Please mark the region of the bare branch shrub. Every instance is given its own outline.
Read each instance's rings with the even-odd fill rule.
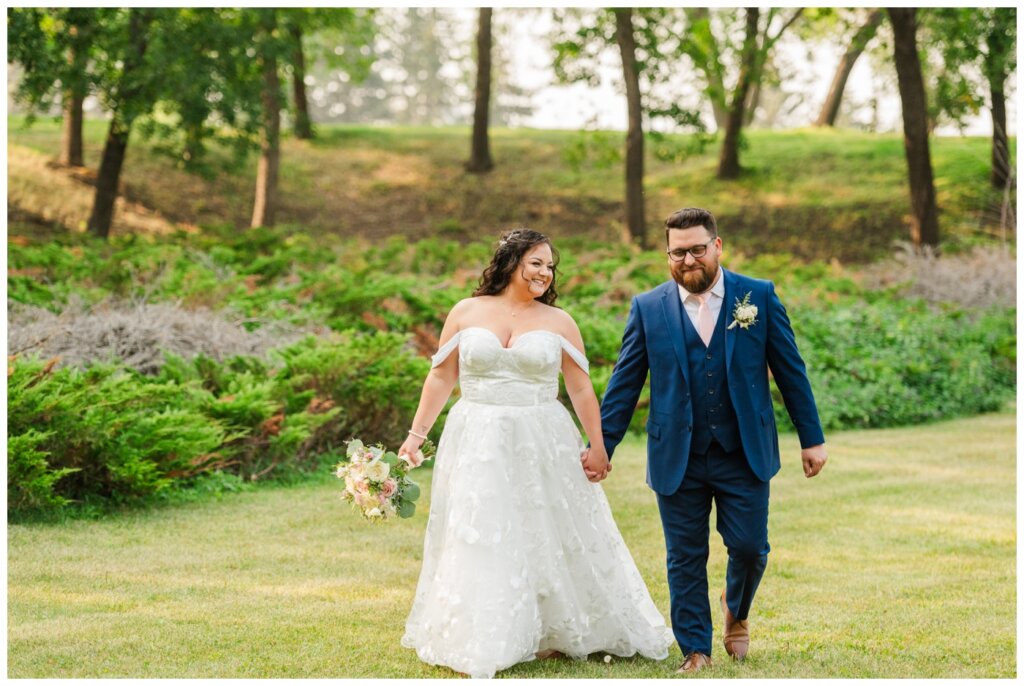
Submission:
[[[1008,249],[975,247],[968,253],[938,256],[931,248],[915,249],[910,243],[900,242],[891,259],[870,266],[863,271],[863,285],[872,289],[883,289],[897,286],[902,296],[919,298],[932,303],[956,303],[967,309],[982,309],[995,306],[1008,307],[1015,305],[1016,289],[1016,258]]]
[[[189,359],[201,354],[220,360],[236,355],[263,355],[272,348],[288,344],[317,331],[310,327],[294,327],[271,321],[254,321],[226,311],[217,312],[206,309],[187,310],[172,302],[151,303],[123,301],[106,301],[88,308],[79,300],[72,300],[66,309],[58,315],[44,309],[8,301],[8,355],[34,353],[44,357],[60,357],[59,366],[84,366],[92,362],[118,360],[144,374],[156,374],[164,363],[164,351]],[[245,324],[259,324],[253,331],[248,331]]]

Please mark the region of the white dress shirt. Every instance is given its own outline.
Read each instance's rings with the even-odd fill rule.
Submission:
[[[724,302],[725,288],[724,290],[723,269],[719,267],[715,282],[705,294],[710,296],[707,300],[707,305],[713,321],[716,325]],[[696,298],[690,298],[691,293],[682,286],[677,284],[679,295],[685,310],[691,321],[695,330],[699,331],[698,314],[700,304]]]

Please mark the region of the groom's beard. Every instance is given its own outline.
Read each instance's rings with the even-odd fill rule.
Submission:
[[[719,266],[717,262],[707,265],[700,263],[694,263],[689,271],[683,263],[679,262],[672,265],[672,274],[675,281],[691,293],[702,293],[708,290],[714,283],[718,273]]]

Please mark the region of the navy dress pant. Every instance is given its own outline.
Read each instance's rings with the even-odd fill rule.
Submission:
[[[690,454],[686,473],[679,489],[671,495],[657,495],[667,549],[667,563],[672,625],[675,637],[684,655],[699,651],[710,656],[713,632],[708,592],[707,565],[709,550],[709,524],[712,501],[717,509],[717,528],[727,549],[726,598],[731,613],[738,620],[747,619],[753,598],[765,569],[769,550],[767,531],[769,484],[758,479],[751,470],[742,450],[726,452],[713,441],[707,454]]]

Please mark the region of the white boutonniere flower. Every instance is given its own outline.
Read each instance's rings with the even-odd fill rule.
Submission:
[[[757,306],[750,303],[751,292],[748,291],[741,302],[737,297],[733,313],[733,322],[726,328],[731,329],[738,325],[744,330],[757,323],[757,318],[758,310]]]

